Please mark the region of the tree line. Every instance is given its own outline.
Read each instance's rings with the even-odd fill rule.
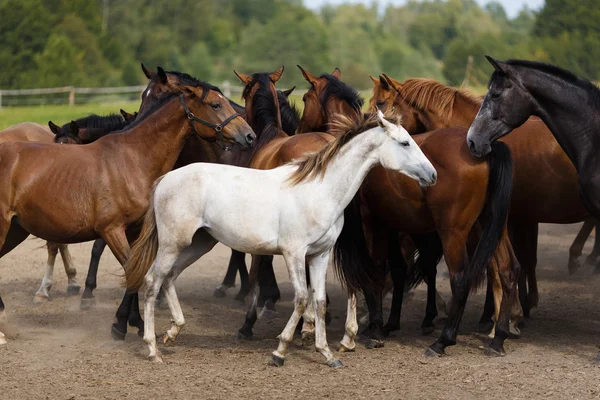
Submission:
[[[299,0],[0,0],[0,89],[74,85],[82,87],[133,85],[145,82],[139,67],[140,61],[153,68],[159,64],[169,70],[184,71],[206,81],[234,80],[233,69],[246,73],[274,70],[283,64],[288,68],[281,87],[302,83],[301,74],[291,70],[297,63],[316,74],[330,71],[337,66],[342,70],[344,80],[358,88],[371,87],[367,75],[385,72],[398,79],[420,76],[431,77],[453,85],[460,85],[468,75],[470,85],[484,85],[492,70],[483,57],[488,54],[498,58],[524,58],[554,63],[593,80],[600,79],[600,4],[598,0],[548,0],[538,13],[526,8],[510,20],[501,4],[493,1],[482,7],[473,0],[444,0],[408,1],[404,6],[389,6],[384,9],[357,4],[325,6],[317,12],[307,9]]]

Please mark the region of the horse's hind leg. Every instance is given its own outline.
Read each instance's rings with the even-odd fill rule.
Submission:
[[[222,283],[214,290],[213,295],[215,297],[225,297],[227,289],[234,287],[237,273],[240,272],[241,287],[238,295],[242,292],[242,288],[247,289],[248,282],[244,282],[243,276],[247,278],[248,274],[245,262],[245,253],[240,252],[232,249],[227,271]]]
[[[263,256],[262,261],[261,272],[259,282],[259,294],[258,307],[264,307],[264,310],[268,312],[275,311],[275,304],[280,298],[280,294],[273,266],[273,256]]]
[[[592,253],[588,256],[586,260],[586,264],[594,266],[594,273],[600,273],[600,228],[599,230],[600,225],[600,221],[594,219],[595,227],[595,238]]]
[[[58,249],[59,245],[56,243],[47,242],[47,247],[48,257],[44,276],[40,287],[36,293],[33,300],[34,303],[43,303],[49,301],[50,299],[49,293],[48,293],[52,286],[52,280],[54,268],[56,257],[58,253]]]
[[[395,331],[400,329],[400,322],[407,269],[408,267],[400,249],[397,234],[390,234],[388,241],[388,262],[390,273],[393,283],[392,304],[387,324],[383,328],[384,335],[389,336],[391,332]]]
[[[65,272],[68,278],[68,283],[66,293],[67,296],[72,296],[78,294],[81,288],[76,278],[77,272],[76,268],[74,266],[70,253],[66,244],[59,244],[58,246],[64,266]]]
[[[97,287],[97,275],[100,259],[106,246],[104,239],[97,239],[93,245],[91,253],[91,258],[85,283],[85,287],[80,304],[80,309],[87,309],[91,307],[95,304],[95,298],[92,291]]]
[[[252,329],[255,324],[258,317],[257,308],[259,293],[259,289],[258,282],[261,276],[262,258],[265,256],[256,255],[252,255],[252,262],[249,276],[250,288],[249,298],[250,300],[248,310],[246,314],[244,325],[239,330],[237,336],[238,339],[252,339],[253,335]]]
[[[588,217],[585,221],[572,244],[569,251],[569,257],[568,266],[569,274],[573,274],[581,267],[581,263],[578,258],[581,257],[585,243],[587,239],[596,225],[596,220],[592,217]]]

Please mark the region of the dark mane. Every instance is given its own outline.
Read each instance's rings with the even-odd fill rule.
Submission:
[[[319,77],[322,78],[327,79],[328,83],[325,87],[322,96],[321,103],[324,108],[331,97],[337,97],[347,102],[358,112],[363,108],[364,101],[358,92],[353,88],[344,82],[341,81],[333,75],[328,74],[324,74]]]
[[[79,129],[101,129],[107,132],[118,130],[122,129],[127,123],[124,119],[120,114],[110,114],[105,116],[101,116],[94,114],[78,119],[74,121]]]
[[[295,104],[289,101],[289,100],[282,91],[278,90],[277,89],[278,103],[279,101],[281,122],[283,131],[290,135],[295,134],[300,122],[300,113]]]
[[[328,166],[335,157],[348,142],[359,134],[377,126],[376,114],[371,115],[367,118],[362,112],[357,118],[353,118],[343,115],[338,114],[332,124],[333,131],[337,131],[335,135],[336,139],[330,142],[318,151],[307,155],[290,163],[297,168],[288,178],[288,182],[292,185],[296,185],[316,178],[324,175]]]
[[[253,148],[252,152],[253,154],[264,145],[280,134],[282,129],[279,118],[279,110],[275,99],[272,92],[269,88],[272,83],[268,73],[256,73],[252,75],[252,81],[245,85],[242,97],[247,100],[253,87],[258,83],[258,88],[252,97],[253,111],[253,116],[246,116],[254,122],[252,128],[256,133],[258,137],[257,142]]]
[[[554,65],[541,62],[532,61],[516,59],[512,59],[505,61],[506,65],[529,68],[555,76],[567,82],[586,90],[592,91],[595,95],[600,97],[600,90],[596,85],[587,79],[578,76],[567,70]]]
[[[206,93],[208,89],[209,90],[214,90],[222,94],[221,90],[217,87],[207,82],[202,81],[188,74],[177,71],[164,71],[168,74],[176,76],[180,84],[187,86],[198,87],[202,87]]]

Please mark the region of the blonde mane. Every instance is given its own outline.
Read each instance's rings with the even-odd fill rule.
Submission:
[[[398,89],[403,98],[412,106],[418,109],[431,111],[442,118],[452,119],[452,117],[455,100],[459,98],[470,103],[481,104],[481,98],[473,94],[469,91],[463,88],[453,88],[442,84],[432,79],[420,78],[412,78],[404,81]]]
[[[296,170],[288,177],[287,181],[293,186],[303,182],[309,181],[324,175],[328,166],[344,146],[354,137],[363,132],[378,126],[376,114],[366,114],[361,114],[354,118],[338,114],[331,123],[332,129],[331,134],[338,137],[330,142],[317,152],[307,154],[303,157],[293,161],[289,164],[296,166]],[[390,122],[400,124],[399,116],[385,116]]]

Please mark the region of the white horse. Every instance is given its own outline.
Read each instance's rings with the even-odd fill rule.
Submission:
[[[293,337],[295,328],[309,301],[305,265],[309,268],[313,305],[316,312],[315,346],[331,367],[341,367],[342,363],[334,357],[327,343],[325,323],[326,293],[326,277],[331,251],[344,225],[344,210],[351,202],[368,172],[377,165],[400,172],[418,181],[424,187],[436,184],[437,172],[404,128],[387,121],[379,111],[376,120],[353,122],[347,119],[343,121],[345,133],[322,149],[299,160],[272,170],[256,170],[216,164],[198,163],[170,172],[157,180],[139,240],[134,244],[126,269],[127,288],[136,291],[146,283],[144,340],[149,346],[151,360],[162,361],[156,345],[154,322],[155,298],[162,285],[173,318],[171,327],[164,338],[165,343],[173,342],[185,324],[173,282],[185,268],[209,251],[219,242],[244,253],[267,255],[283,254],[295,293],[293,313],[281,335],[279,345],[270,364],[277,366],[283,365],[286,350]],[[348,316],[347,325],[353,323],[351,335],[352,347],[357,328],[354,296],[349,297],[348,308],[354,317]],[[372,128],[365,131],[369,122]]]

